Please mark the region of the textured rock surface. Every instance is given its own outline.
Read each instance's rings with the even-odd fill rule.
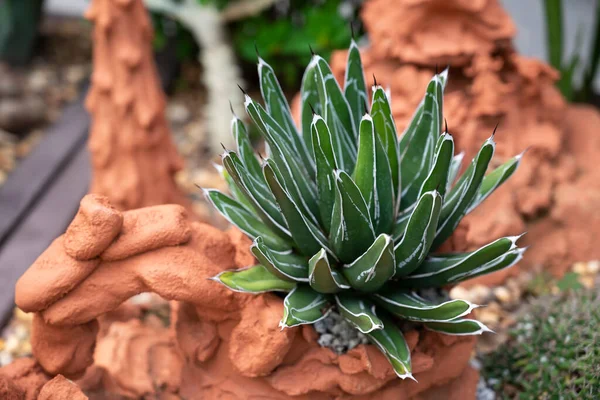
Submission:
[[[118,235],[100,252],[98,264],[90,275],[82,279],[78,271],[64,260],[69,257],[63,237],[59,238],[31,268],[35,271],[43,263],[46,281],[35,281],[24,274],[27,285],[18,284],[16,304],[35,312],[32,337],[33,353],[43,369],[51,375],[61,374],[68,378],[81,378],[77,383],[89,392],[107,391],[114,394],[136,398],[160,393],[161,398],[211,399],[216,398],[254,399],[286,399],[290,396],[300,399],[366,398],[407,399],[428,393],[441,385],[456,393],[470,393],[477,384],[454,382],[466,369],[475,338],[446,337],[432,332],[407,332],[406,338],[412,352],[413,372],[419,383],[397,379],[388,361],[374,346],[360,345],[341,356],[317,344],[318,336],[311,326],[280,331],[278,325],[282,312],[282,299],[272,294],[254,296],[232,292],[208,279],[222,270],[246,266],[254,261],[250,255],[248,243],[236,231],[222,232],[208,225],[187,221],[180,206],[170,205],[117,213],[124,222]],[[170,329],[149,319],[139,320],[139,313],[130,306],[121,304],[132,296],[143,292],[154,292],[173,303]],[[54,275],[69,283],[69,289],[58,299],[44,288],[55,284]],[[89,237],[89,231],[98,228],[79,223],[76,216],[76,223],[67,230],[76,242],[79,229],[82,237]],[[89,195],[82,203],[82,207],[110,208],[105,198]],[[102,256],[116,245],[122,255],[117,261],[105,261]],[[142,215],[147,223],[136,223],[136,229],[126,230],[127,220]],[[38,365],[29,360],[37,376],[43,377],[40,387],[48,380]],[[6,375],[18,386],[21,374]],[[160,221],[160,236],[155,221]],[[34,291],[39,299],[33,301]]]
[[[172,141],[165,115],[165,99],[159,82],[152,51],[152,27],[142,0],[94,0],[85,16],[95,24],[93,36],[94,42],[92,84],[85,104],[92,117],[89,147],[92,156],[93,178],[90,192],[107,196],[115,207],[124,210],[159,204],[176,203],[188,206],[188,201],[175,185],[174,174],[184,166]]]
[[[541,265],[550,272],[561,276],[572,262],[600,258],[600,247],[592,245],[600,240],[600,212],[597,207],[600,199],[600,173],[593,163],[600,147],[600,138],[597,134],[600,114],[590,107],[567,105],[553,84],[559,74],[544,63],[518,55],[510,43],[515,32],[513,22],[496,0],[371,0],[365,4],[362,15],[372,46],[362,52],[367,77],[376,76],[378,82],[391,88],[393,112],[400,132],[405,128],[437,66],[450,66],[450,78],[445,97],[444,112],[458,149],[466,152],[465,159],[470,160],[498,122],[496,162],[500,163],[529,147],[519,171],[500,189],[464,220],[446,246],[446,250],[463,251],[481,246],[500,236],[530,232],[522,239],[523,243],[533,245],[518,267],[468,281],[466,285],[499,283],[522,267]],[[338,78],[343,79],[346,52],[338,52],[332,56],[332,67]]]

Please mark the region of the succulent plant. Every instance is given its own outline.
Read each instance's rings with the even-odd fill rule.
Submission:
[[[600,392],[600,306],[600,291],[596,288],[591,290],[580,289],[570,290],[557,296],[546,296],[534,299],[524,311],[509,335],[508,341],[493,353],[487,355],[484,359],[484,373],[488,380],[503,398],[538,399],[597,399]]]
[[[258,68],[264,107],[245,94],[245,108],[266,142],[266,158],[256,156],[242,121],[234,115],[231,125],[238,152],[226,150],[222,156],[222,171],[234,198],[212,189],[205,189],[205,194],[221,214],[253,240],[251,250],[260,264],[239,270],[222,272],[213,279],[236,291],[254,293],[273,291],[286,292],[281,328],[319,322],[333,306],[385,354],[400,378],[412,378],[409,349],[396,322],[398,318],[422,323],[427,329],[454,335],[480,334],[490,329],[467,317],[477,305],[461,299],[436,303],[419,296],[417,289],[450,285],[513,265],[521,258],[524,250],[516,246],[517,237],[504,237],[469,253],[432,254],[454,231],[462,217],[483,201],[516,170],[522,155],[510,159],[485,176],[495,148],[493,136],[484,142],[477,155],[457,180],[463,154],[455,155],[453,137],[447,132],[442,132],[442,98],[448,71],[436,74],[429,83],[424,97],[407,129],[399,139],[392,115],[389,94],[375,82],[369,103],[358,46],[351,42],[343,91],[339,86],[326,61],[314,54],[303,76],[301,92],[301,129],[296,127],[288,104],[272,68],[259,57]]]

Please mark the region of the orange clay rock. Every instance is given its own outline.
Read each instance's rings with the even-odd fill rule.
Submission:
[[[341,356],[318,345],[316,332],[308,326],[280,331],[278,325],[283,309],[281,298],[273,294],[255,296],[233,292],[208,279],[223,270],[243,267],[255,262],[249,253],[249,243],[235,231],[222,232],[210,226],[187,220],[182,206],[170,205],[114,213],[124,222],[111,243],[93,244],[99,251],[93,271],[83,278],[76,266],[81,261],[68,254],[75,254],[85,258],[90,254],[67,251],[64,236],[56,240],[21,279],[17,288],[16,301],[19,307],[35,313],[32,336],[33,353],[43,369],[52,375],[61,374],[71,379],[81,378],[77,383],[88,393],[109,393],[133,398],[194,399],[298,399],[411,399],[428,393],[441,385],[456,394],[471,393],[473,387],[455,381],[466,369],[476,339],[468,337],[447,337],[431,332],[410,331],[405,334],[412,356],[415,376],[419,383],[397,379],[388,361],[375,347],[362,345]],[[82,208],[67,231],[73,243],[90,236],[90,231],[113,232],[81,221],[88,208],[103,216],[114,214],[104,197],[89,195],[81,203]],[[132,305],[120,306],[130,297],[141,292],[153,292],[172,302],[170,329],[152,315],[146,317]],[[44,270],[43,280],[34,280],[32,273]],[[107,227],[118,218],[105,218]],[[59,297],[55,288],[58,281],[62,283]],[[14,372],[9,378],[20,384]]]
[[[86,15],[95,25],[93,36],[94,41],[93,68],[91,87],[85,104],[92,117],[89,145],[92,158],[93,176],[90,192],[107,196],[118,209],[124,210],[159,204],[176,203],[188,206],[188,201],[176,185],[174,174],[184,166],[172,141],[165,115],[165,98],[161,88],[153,58],[152,43],[152,27],[142,0],[93,0]]]
[[[47,383],[49,379],[40,366],[35,360],[28,358],[21,358],[6,366],[0,368],[0,398],[8,400],[37,400],[39,393],[43,386]]]
[[[57,375],[56,377],[44,385],[38,397],[38,400],[63,400],[67,399],[72,400],[87,400],[88,398],[80,389],[78,386],[61,375]]]
[[[362,15],[372,46],[362,52],[366,76],[375,75],[380,84],[391,87],[392,109],[399,132],[403,131],[417,106],[436,67],[450,66],[449,81],[445,96],[444,113],[458,150],[466,152],[463,167],[473,156],[498,122],[496,164],[500,163],[529,148],[516,174],[462,222],[443,250],[467,251],[481,246],[501,236],[530,232],[522,240],[525,245],[532,245],[518,267],[468,281],[464,285],[479,283],[495,285],[520,269],[541,266],[553,274],[562,275],[573,262],[600,258],[600,247],[595,245],[600,239],[599,211],[600,173],[594,165],[597,150],[600,146],[597,131],[600,121],[599,112],[589,107],[567,105],[554,85],[559,74],[544,63],[517,55],[511,43],[516,28],[497,0],[369,0],[363,7]],[[336,52],[332,57],[332,68],[338,79],[343,80],[347,52]]]

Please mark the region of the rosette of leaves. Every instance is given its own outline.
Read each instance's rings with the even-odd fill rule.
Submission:
[[[358,47],[351,42],[343,90],[338,84],[325,60],[317,55],[313,56],[304,74],[301,90],[301,128],[297,128],[273,69],[259,58],[258,69],[264,106],[246,95],[245,108],[267,144],[266,158],[257,157],[251,146],[244,123],[234,115],[231,125],[238,151],[226,150],[222,156],[224,177],[228,182],[233,198],[210,188],[204,191],[217,210],[253,240],[251,250],[259,264],[240,270],[222,272],[213,279],[236,291],[254,293],[273,291],[286,292],[281,329],[320,321],[333,306],[386,355],[400,379],[411,377],[410,351],[395,320],[402,319],[420,322],[428,329],[453,335],[475,335],[490,330],[481,323],[467,317],[476,305],[462,299],[435,303],[418,295],[415,290],[449,285],[511,266],[521,258],[524,250],[516,246],[517,237],[503,237],[469,253],[432,254],[452,233],[463,216],[476,207],[516,170],[522,156],[513,157],[486,175],[495,147],[493,135],[487,140],[461,176],[457,177],[463,155],[455,155],[453,137],[447,132],[442,132],[443,91],[447,80],[447,70],[432,78],[409,126],[399,140],[391,111],[389,95],[379,84],[372,87],[372,97],[368,97]]]

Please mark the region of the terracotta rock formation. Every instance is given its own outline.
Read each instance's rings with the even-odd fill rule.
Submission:
[[[458,148],[466,153],[465,159],[470,160],[498,122],[496,159],[498,163],[529,148],[518,173],[463,221],[447,245],[448,250],[464,251],[479,247],[500,236],[530,232],[522,239],[532,246],[519,266],[528,267],[541,267],[559,276],[574,262],[600,258],[600,247],[595,245],[600,239],[600,201],[600,174],[593,164],[600,145],[597,131],[600,121],[600,114],[591,108],[567,105],[554,85],[559,73],[544,63],[517,55],[511,43],[515,30],[514,25],[497,0],[370,0],[363,6],[362,17],[372,45],[362,52],[366,75],[391,88],[393,112],[400,132],[404,129],[421,99],[429,80],[437,68],[450,67],[450,78],[445,97],[444,112]],[[509,274],[516,274],[518,267],[468,281],[466,285],[477,283],[498,284]],[[332,56],[332,68],[339,79],[343,79],[346,57],[346,52],[338,52]]]
[[[183,167],[183,162],[177,153],[165,117],[165,99],[159,81],[152,54],[152,27],[142,0],[93,0],[86,15],[95,25],[93,36],[94,42],[92,83],[85,105],[92,116],[89,147],[92,156],[93,178],[90,192],[107,196],[116,208],[123,210],[159,204],[176,203],[188,207],[188,201],[175,185],[174,174]]]
[[[412,331],[405,333],[413,358],[413,372],[419,382],[398,380],[388,362],[375,347],[362,345],[341,356],[317,345],[317,333],[309,325],[280,331],[278,324],[282,314],[282,299],[274,294],[250,295],[233,292],[207,279],[226,269],[243,267],[255,262],[249,252],[249,242],[236,231],[222,232],[210,226],[187,220],[183,207],[176,205],[156,206],[122,213],[114,210],[102,196],[88,195],[82,200],[80,210],[66,234],[57,239],[20,279],[17,285],[16,302],[24,311],[35,312],[32,337],[33,352],[40,366],[51,376],[58,374],[74,379],[88,393],[102,391],[135,398],[159,394],[166,399],[266,398],[273,399],[360,399],[375,398],[388,399],[433,398],[442,389],[452,398],[473,399],[478,374],[467,366],[476,339],[471,337],[450,337],[427,331]],[[132,296],[144,292],[154,292],[172,303],[169,329],[154,318],[140,319],[135,307],[123,303]],[[7,375],[18,387],[22,374]],[[91,231],[98,235],[89,243]],[[113,227],[118,225],[120,229],[115,236]]]

